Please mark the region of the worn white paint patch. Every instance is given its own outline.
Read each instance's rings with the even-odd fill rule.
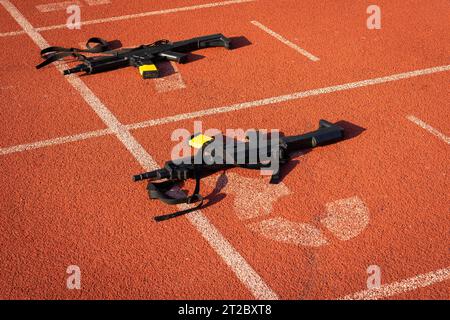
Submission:
[[[319,247],[327,244],[327,240],[320,230],[313,225],[293,222],[281,217],[276,217],[278,218],[269,219],[249,225],[249,229],[267,238],[273,240],[290,244],[302,246]]]
[[[338,200],[325,205],[327,216],[319,221],[328,229],[340,240],[345,241],[355,237],[361,233],[367,226],[369,222],[369,211],[361,199],[356,196],[351,198]],[[296,245],[317,247],[329,243],[321,230],[312,224],[293,222],[281,217],[276,218],[269,219],[256,223],[250,224],[249,228],[253,231],[260,234],[266,238],[273,240]],[[250,210],[254,210],[253,203],[247,203],[246,205]],[[247,195],[258,199],[257,195]],[[259,206],[264,206],[264,201]],[[240,193],[237,198],[241,197]]]
[[[225,178],[219,181],[220,185],[216,186],[221,189],[226,193],[235,195],[234,200],[234,209],[239,219],[244,220],[251,219],[268,215],[272,212],[273,204],[278,201],[279,198],[290,194],[290,190],[284,183],[274,184],[269,184],[267,177],[259,176],[256,178],[248,178],[228,171]],[[209,185],[215,182],[217,178],[208,178]]]
[[[170,67],[173,68],[174,73],[160,78],[155,79],[155,87],[158,93],[163,93],[186,88],[186,85],[182,78],[182,77],[175,63],[167,62],[166,64],[162,64],[158,67],[161,74],[166,73]]]
[[[367,226],[369,222],[369,210],[364,203],[359,197],[355,196],[350,198],[344,199],[325,204],[327,217],[321,219],[321,223],[339,239],[345,241],[353,238],[360,234]]]
[[[51,3],[36,5],[37,10],[43,13],[58,11],[65,11],[69,6],[74,5],[82,6],[81,2],[77,0],[72,0],[74,1],[67,1]]]

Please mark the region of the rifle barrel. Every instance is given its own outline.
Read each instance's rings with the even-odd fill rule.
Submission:
[[[156,170],[140,174],[136,175],[133,176],[132,179],[134,182],[138,182],[144,180],[148,180],[152,181],[157,180],[168,178],[170,177],[170,174],[164,169],[158,169],[160,170]]]

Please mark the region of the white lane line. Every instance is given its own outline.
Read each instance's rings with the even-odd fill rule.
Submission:
[[[261,106],[313,96],[352,89],[395,81],[442,72],[450,71],[450,65],[427,68],[404,73],[378,78],[371,79],[339,85],[305,91],[253,101],[216,108],[212,108],[190,113],[182,114],[125,125],[124,127],[129,130],[140,129],[194,118],[235,111],[247,108],[251,108]],[[19,146],[12,146],[13,147],[0,148],[0,155],[27,150]],[[83,140],[83,137],[78,138],[78,134],[66,140],[69,142]],[[26,145],[34,145],[42,143],[46,146],[51,144],[44,143],[50,140],[46,140],[42,142],[35,142]],[[85,134],[90,135],[91,131]],[[13,151],[18,147],[17,151]]]
[[[155,11],[150,11],[141,13],[105,18],[90,20],[82,21],[80,25],[89,25],[103,23],[125,20],[133,19],[151,16],[188,11],[224,6],[243,3],[257,1],[255,0],[227,0],[229,1],[216,2],[199,5],[180,7]],[[43,31],[66,28],[65,24],[61,25],[56,25],[37,28],[38,31]]]
[[[78,0],[73,0],[71,1],[67,1],[52,3],[48,3],[44,4],[36,5],[37,10],[43,13],[66,10],[68,6],[75,5],[82,7],[83,3]],[[110,0],[84,0],[88,6],[93,6],[109,4],[111,3]]]
[[[227,1],[210,3],[199,5],[190,6],[174,8],[155,11],[150,11],[136,14],[132,14],[120,16],[90,20],[82,21],[80,25],[90,25],[110,22],[126,20],[158,15],[173,13],[203,9],[230,5],[235,4],[257,1],[255,0],[231,0]],[[57,25],[35,28],[39,31],[44,31],[67,28],[65,24]]]
[[[342,300],[373,300],[385,298],[403,293],[404,293],[445,281],[450,280],[450,268],[445,268],[428,273],[419,275],[397,282],[389,284],[383,285],[378,289],[371,289],[362,291],[339,298]]]
[[[71,75],[64,78],[81,94],[81,95],[108,127],[124,144],[127,149],[136,157],[140,159],[144,168],[148,169],[156,165],[156,162],[148,155],[141,152],[142,147],[138,143],[92,91],[91,91],[77,75]],[[1,0],[0,2],[16,21],[36,44],[41,49],[49,47],[49,43],[41,36],[39,32],[35,30],[31,24],[9,0]],[[67,63],[60,63],[54,66],[62,73],[67,67]]]
[[[188,219],[215,251],[231,269],[247,289],[258,299],[278,299],[277,295],[264,281],[250,265],[200,211],[197,211],[195,215],[188,216]],[[118,138],[145,170],[154,170],[158,168],[157,164],[150,155],[112,113],[77,75],[73,74],[65,78],[80,94],[107,126]],[[42,49],[49,46],[47,42],[33,27],[30,23],[9,0],[1,0],[0,2],[37,45]],[[56,66],[61,73],[65,67],[62,63],[61,65]]]
[[[90,25],[110,22],[140,18],[150,16],[189,11],[230,5],[251,2],[258,1],[256,0],[231,0],[227,1],[217,2],[198,5],[188,6],[154,11],[150,11],[141,13],[125,15],[99,19],[82,21],[79,25]],[[34,28],[38,31],[46,31],[58,29],[63,29],[67,27],[65,23],[60,25],[56,25]],[[19,31],[15,31],[3,33],[0,33],[0,37],[5,37],[21,35],[27,33],[20,29]]]
[[[26,33],[22,30],[18,31],[14,31],[2,33],[0,33],[0,38],[3,37],[7,37],[21,35],[25,34]]]
[[[117,21],[133,19],[157,15],[197,10],[202,9],[218,7],[244,3],[258,1],[256,0],[227,0],[229,1],[216,2],[199,5],[187,6],[167,9],[155,11],[150,11],[134,14],[91,20],[82,21],[79,25],[90,25],[110,22]],[[63,29],[67,27],[65,23],[60,25],[55,25],[36,28],[37,31],[45,31],[59,29]],[[12,31],[14,32],[0,33],[0,37],[13,36],[23,34],[26,32],[24,31]]]
[[[0,148],[0,155],[5,155],[20,152],[36,149],[57,145],[84,140],[92,138],[100,137],[105,135],[112,134],[112,131],[108,129],[103,129],[105,130],[100,130],[92,131],[74,135],[60,137],[52,139],[45,140],[32,143],[18,145],[10,147]]]
[[[112,2],[109,0],[83,0],[90,6],[95,6],[100,5],[109,4]]]
[[[406,117],[406,118],[420,127],[437,137],[443,141],[448,144],[450,144],[450,137],[445,135],[428,124],[412,115],[410,115]]]
[[[264,25],[257,21],[251,21],[251,23],[267,33],[281,42],[303,55],[312,61],[316,62],[320,60],[320,59],[304,49],[300,47],[294,43],[288,40],[279,34],[270,29]]]
[[[277,294],[265,283],[254,269],[249,266],[247,262],[239,253],[209,221],[200,211],[197,211],[187,216],[190,221],[217,252],[222,252],[221,256],[229,267],[233,269],[240,281],[243,282],[256,298],[262,300],[278,300],[279,298]]]
[[[137,123],[127,125],[127,129],[137,129],[160,125],[184,120],[223,113],[231,112],[245,109],[264,106],[314,96],[364,87],[406,79],[421,76],[442,72],[450,71],[450,65],[444,65],[446,66],[441,66],[418,70],[382,77],[365,80],[311,90],[297,92],[285,95],[278,96],[226,106],[206,109],[194,112],[175,115],[162,118],[149,120]]]

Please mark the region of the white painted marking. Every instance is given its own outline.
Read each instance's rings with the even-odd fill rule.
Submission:
[[[83,98],[93,110],[102,120],[107,126],[119,139],[125,146],[141,164],[146,170],[156,166],[156,162],[151,158],[129,132],[108,109],[100,100],[84,83],[77,75],[72,75],[64,77],[80,94]],[[1,3],[5,8],[36,44],[41,49],[49,47],[49,43],[35,30],[31,24],[9,0],[2,0]],[[61,63],[54,66],[62,73],[67,67],[67,63]]]
[[[450,71],[450,65],[423,69],[393,75],[380,78],[376,78],[329,87],[298,92],[287,95],[236,104],[224,107],[214,108],[188,113],[185,113],[173,116],[129,124],[123,127],[129,130],[141,129],[179,121],[217,114],[235,111],[243,109],[268,105],[285,101],[300,99],[312,96],[347,90],[384,83],[442,72]],[[76,138],[79,135],[76,135],[66,141],[71,142],[81,140]],[[19,148],[18,150],[22,151],[29,150]],[[7,148],[12,150],[16,147],[9,147]],[[32,144],[38,144],[42,142],[29,143]],[[85,134],[90,134],[90,131]]]
[[[308,224],[293,222],[281,217],[264,220],[260,222],[248,225],[251,231],[259,233],[266,238],[272,240],[286,243],[301,246],[319,247],[327,244],[326,238],[318,228],[310,224]]]
[[[170,66],[172,66],[174,73],[160,78],[155,79],[155,85],[157,92],[162,93],[186,88],[186,85],[182,78],[181,74],[178,69],[175,63],[167,62],[167,64],[162,64],[159,68],[161,73],[165,73],[164,72],[163,68]]]
[[[149,16],[158,15],[181,12],[210,8],[230,5],[251,2],[257,1],[255,0],[230,0],[228,1],[217,2],[198,5],[190,6],[167,9],[155,11],[151,11],[140,13],[121,16],[91,20],[82,21],[80,25],[90,25],[110,22],[140,18]],[[63,29],[67,27],[65,23],[60,25],[55,25],[36,28],[37,31],[45,31],[59,29]],[[18,31],[15,31],[3,33],[0,33],[0,37],[16,36],[17,35],[25,34],[26,32],[22,30]]]
[[[369,220],[368,210],[364,203],[356,196],[347,199],[343,199],[325,204],[326,212],[326,217],[320,220],[329,230],[341,240],[345,241],[357,236],[365,229],[368,224]],[[318,247],[328,243],[327,239],[317,227],[310,223],[301,223],[290,221],[284,218],[279,217],[261,221],[261,222],[250,224],[249,227],[252,231],[259,233],[266,238],[273,240],[297,245]],[[247,202],[247,210],[253,206],[264,207],[263,203],[256,203]],[[256,195],[250,196],[257,198],[258,190],[254,190]],[[237,198],[241,197],[240,193]]]
[[[41,148],[73,142],[99,137],[110,134],[112,134],[112,131],[108,129],[102,130],[97,130],[69,136],[65,136],[47,140],[26,144],[19,145],[10,147],[0,148],[0,155],[5,155],[13,153],[26,151]]]
[[[288,40],[279,34],[270,29],[259,22],[257,21],[251,21],[251,23],[267,33],[281,42],[298,52],[312,61],[316,62],[320,60],[320,59],[304,49],[300,47],[294,43]]]
[[[445,135],[428,124],[412,115],[410,115],[406,117],[406,118],[420,127],[437,137],[443,141],[448,144],[450,144],[450,137]]]
[[[93,6],[109,4],[112,2],[109,0],[84,0],[89,6]]]
[[[180,7],[155,11],[150,11],[141,13],[125,15],[99,19],[82,21],[80,25],[90,25],[103,23],[133,19],[157,15],[189,11],[230,5],[250,2],[257,1],[255,0],[231,0],[227,1],[217,2],[198,5]],[[66,28],[66,24],[56,25],[37,28],[38,31],[45,31],[58,29],[62,29]]]
[[[53,3],[48,3],[44,4],[36,5],[37,10],[43,13],[58,11],[65,11],[69,6],[74,5],[81,7],[83,6],[83,3],[78,0],[74,0],[70,1],[66,1]],[[84,0],[88,6],[95,6],[107,4],[110,4],[110,0]]]
[[[304,91],[252,101],[235,104],[227,106],[213,108],[161,118],[141,122],[127,125],[127,129],[138,129],[160,125],[189,119],[241,110],[251,108],[258,107],[315,96],[369,86],[397,81],[405,79],[437,73],[441,72],[450,71],[450,65],[444,65],[430,68],[417,70],[393,75],[365,80],[332,86]]]
[[[197,211],[188,215],[189,220],[210,244],[214,248],[216,252],[220,252],[222,257],[227,264],[234,271],[237,276],[247,287],[257,299],[268,300],[275,300],[279,299],[278,295],[270,288],[254,270],[254,269],[249,266],[247,261],[243,258],[223,236],[208,220],[201,212]]]
[[[217,182],[217,176],[212,176],[205,180],[208,184],[215,184],[218,182],[224,182],[223,184],[218,186],[218,188],[230,195],[234,194],[234,209],[239,219],[243,220],[252,219],[269,215],[272,211],[274,203],[280,198],[290,194],[290,190],[284,183],[274,184],[268,184],[268,179],[264,179],[260,176],[257,178],[248,178],[228,171],[224,177],[220,176]]]
[[[242,256],[236,250],[210,222],[199,210],[196,213],[188,216],[188,219],[207,241],[210,245],[231,269],[242,283],[259,299],[277,299],[278,297]],[[80,94],[107,126],[117,137],[141,165],[146,170],[154,170],[158,168],[157,164],[150,155],[118,120],[112,113],[86,85],[77,75],[73,74],[65,78]],[[31,24],[18,10],[9,0],[1,0],[0,2],[37,45],[42,49],[49,46],[46,40],[35,30]],[[65,63],[55,66],[61,72],[66,68]]]
[[[36,5],[37,10],[41,12],[41,13],[45,13],[57,11],[65,11],[69,6],[74,5],[82,6],[81,2],[77,0],[72,0],[74,1],[67,1],[52,3],[48,3],[44,4]]]
[[[367,226],[369,222],[369,210],[359,197],[355,196],[347,199],[343,199],[333,202],[325,204],[327,216],[321,220],[321,223],[335,235],[339,239],[345,241],[355,237],[361,233]]]
[[[129,130],[139,129],[161,125],[168,123],[217,114],[236,111],[242,109],[263,106],[286,101],[335,92],[348,90],[356,88],[391,82],[414,77],[428,75],[435,73],[450,71],[450,65],[427,68],[404,73],[378,78],[371,79],[340,85],[305,91],[274,97],[254,101],[246,102],[218,108],[212,108],[195,112],[182,114],[156,119],[125,125],[125,128]],[[75,138],[67,140],[68,142],[77,141],[80,139]],[[41,142],[34,142],[33,144],[38,144]],[[11,148],[15,147],[7,147]]]
[[[24,33],[28,34],[33,40],[41,48],[46,47],[44,46],[48,43],[43,38],[33,27],[18,10],[9,0],[1,0],[0,3],[16,21],[22,28]]]
[[[450,280],[450,268],[445,268],[428,273],[415,276],[401,281],[383,285],[377,289],[371,289],[362,291],[342,297],[341,300],[372,300],[381,299],[411,291],[445,281]]]
[[[0,33],[0,37],[7,37],[21,35],[26,33],[22,30],[18,31],[12,31],[10,32]]]

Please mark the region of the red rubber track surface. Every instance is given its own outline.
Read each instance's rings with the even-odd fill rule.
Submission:
[[[77,46],[94,36],[121,41],[125,48],[162,39],[178,40],[218,32],[237,39],[238,48],[228,51],[218,47],[196,52],[191,62],[176,67],[183,85],[166,92],[158,90],[158,80],[142,80],[135,68],[79,77],[124,126],[154,120],[154,125],[142,124],[129,131],[161,167],[169,159],[174,145],[170,135],[178,128],[194,131],[194,121],[202,121],[202,129],[277,129],[289,136],[316,129],[319,119],[342,123],[348,133],[346,141],[312,150],[287,164],[282,184],[272,185],[257,171],[235,169],[207,178],[202,185],[202,195],[221,190],[202,212],[214,228],[241,257],[268,289],[281,299],[336,299],[367,290],[368,265],[380,266],[383,287],[433,272],[439,281],[429,284],[420,280],[407,289],[387,289],[380,299],[449,299],[450,262],[448,252],[449,234],[449,117],[450,44],[448,40],[450,3],[438,0],[431,5],[421,1],[378,1],[382,14],[382,30],[368,30],[366,25],[368,1],[332,1],[312,2],[258,0],[85,25],[79,30],[50,27],[66,23],[66,11],[40,12],[35,6],[58,1],[35,0],[29,1],[9,0],[33,27],[50,29],[39,32],[50,45]],[[184,216],[157,224],[152,217],[176,210],[172,207],[148,199],[144,184],[132,183],[131,176],[145,170],[126,148],[108,129],[89,104],[53,65],[37,71],[34,66],[40,62],[39,49],[10,13],[0,4],[0,152],[1,180],[0,197],[0,299],[252,299],[260,297],[252,291],[247,266],[225,262],[223,245],[217,247]],[[81,0],[83,21],[220,2],[211,0],[135,1],[112,0],[107,4],[92,6]],[[320,59],[316,63],[251,23],[257,21]],[[67,269],[71,265],[80,266],[82,290],[66,289]],[[355,88],[351,85],[294,98],[295,93],[366,80]],[[255,106],[255,100],[287,95],[285,101]],[[436,136],[410,120],[412,115],[435,129]],[[58,138],[86,134],[94,136],[63,143]],[[337,223],[328,217],[333,204],[343,221]],[[241,108],[246,101],[252,106],[241,110],[210,111],[219,107]],[[408,72],[437,67],[445,68],[414,76]],[[390,77],[375,85],[372,80],[381,77]],[[342,209],[341,202],[350,203],[350,209]],[[21,146],[37,142],[36,148]],[[404,73],[405,80],[393,77]]]

